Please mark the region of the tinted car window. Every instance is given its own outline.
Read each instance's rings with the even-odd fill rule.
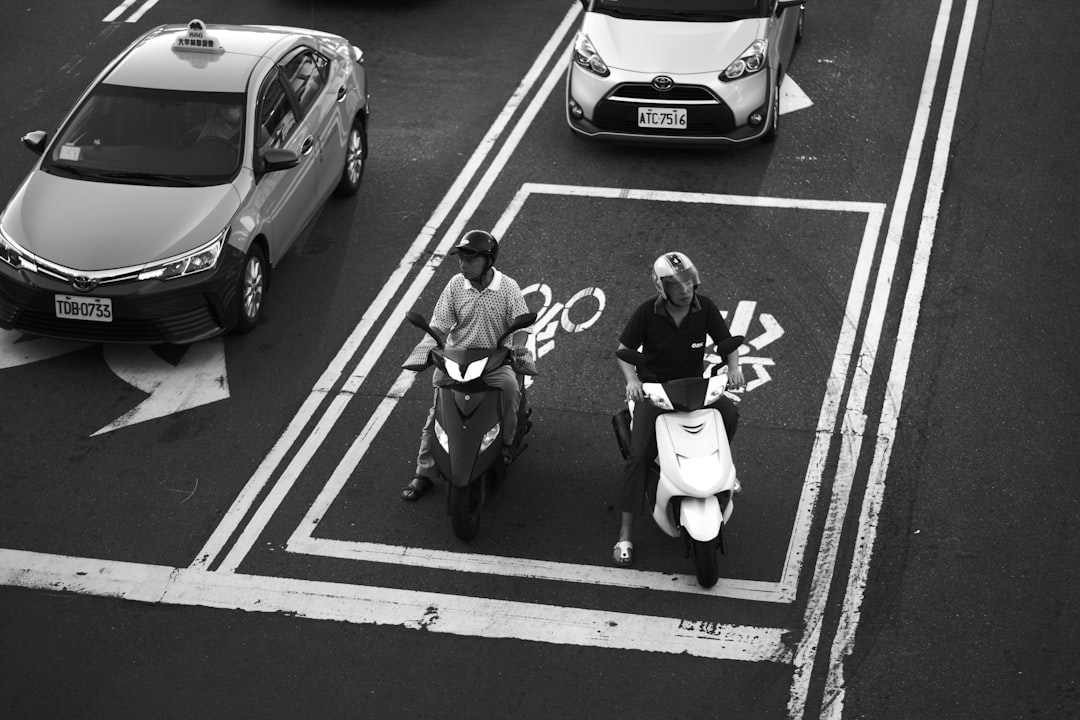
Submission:
[[[283,73],[297,98],[301,109],[301,113],[306,113],[310,108],[319,94],[326,85],[328,74],[329,61],[322,55],[312,50],[303,50],[287,61],[282,67]]]
[[[768,0],[595,0],[592,7],[594,11],[621,17],[655,20],[688,20],[713,21],[763,16],[767,11]]]
[[[258,117],[261,128],[259,146],[265,145],[264,140],[268,140],[272,147],[278,147],[284,144],[291,134],[297,123],[297,118],[290,99],[276,72],[266,83],[260,95],[260,100],[258,106]]]
[[[44,165],[45,170],[52,173],[75,175],[101,181],[152,184],[215,184],[227,181],[239,169],[242,137],[244,98],[243,94],[154,90],[102,84],[95,89],[59,134]]]

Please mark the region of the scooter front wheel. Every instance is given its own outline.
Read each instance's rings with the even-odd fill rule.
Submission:
[[[467,542],[472,540],[477,534],[480,521],[481,499],[481,492],[480,481],[475,481],[464,487],[450,486],[449,495],[449,501],[452,527],[455,535],[460,539]]]
[[[692,555],[694,560],[697,579],[700,586],[704,588],[712,588],[718,580],[717,544],[715,540],[711,541],[699,541],[691,538]]]

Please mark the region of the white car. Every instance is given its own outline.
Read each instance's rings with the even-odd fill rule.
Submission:
[[[585,10],[566,78],[566,114],[571,129],[581,136],[620,141],[670,144],[727,145],[776,140],[779,129],[780,88],[804,28],[805,0],[582,0]]]

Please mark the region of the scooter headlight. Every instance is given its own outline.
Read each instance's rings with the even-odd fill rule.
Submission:
[[[711,405],[718,400],[724,394],[727,384],[727,379],[726,375],[721,375],[716,377],[710,378],[706,394],[704,405]]]
[[[497,423],[486,432],[481,441],[480,452],[482,452],[488,448],[496,439],[500,435],[501,427],[501,423]]]
[[[441,425],[438,420],[435,420],[433,429],[436,439],[443,450],[449,453],[449,447],[447,434]]]

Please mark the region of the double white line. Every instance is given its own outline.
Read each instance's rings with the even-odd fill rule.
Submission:
[[[529,120],[538,109],[535,100],[520,122],[516,125],[501,150],[433,252],[427,250],[434,235],[446,220],[480,170],[488,156],[499,142],[524,100],[530,95],[582,9],[574,3],[389,279],[369,307],[284,432],[240,493],[192,564],[192,568],[234,572],[333,427],[403,321],[405,313],[414,302],[522,138]],[[376,339],[367,346],[367,350],[339,390],[335,391],[347,368],[361,350],[365,340],[415,267],[424,261],[425,253],[431,253],[424,270],[385,321]],[[227,554],[215,568],[231,539],[264,493],[273,476],[329,395],[331,402]],[[553,69],[546,82],[559,75]]]
[[[114,22],[123,15],[136,4],[136,0],[125,0],[104,17],[102,22]],[[131,23],[137,22],[143,15],[157,4],[158,0],[144,0],[144,2],[133,12],[124,19],[124,22]]]

